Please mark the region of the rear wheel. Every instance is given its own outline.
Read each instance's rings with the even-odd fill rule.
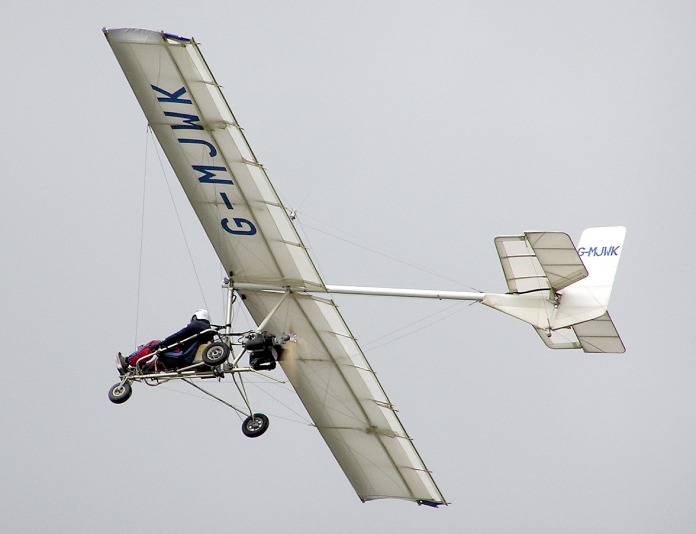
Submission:
[[[229,347],[224,342],[215,342],[208,345],[203,352],[202,359],[205,363],[211,366],[216,366],[222,364],[228,357],[230,353]]]
[[[242,431],[244,435],[251,438],[260,436],[268,430],[269,420],[267,416],[260,413],[256,413],[246,419],[245,420],[242,425]]]
[[[124,384],[118,383],[111,387],[108,394],[109,399],[112,403],[119,404],[126,402],[132,394],[132,386],[127,382],[122,383]]]

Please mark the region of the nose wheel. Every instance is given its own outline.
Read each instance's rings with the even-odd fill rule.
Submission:
[[[129,382],[124,382],[122,383],[118,383],[111,387],[108,394],[109,399],[112,403],[119,404],[126,402],[132,394],[132,388]]]

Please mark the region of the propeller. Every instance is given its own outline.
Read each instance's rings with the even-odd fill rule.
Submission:
[[[280,354],[278,359],[282,364],[283,369],[291,382],[294,381],[297,375],[297,347],[298,339],[293,326],[290,324],[290,334],[285,334],[283,337],[284,341],[282,353]]]

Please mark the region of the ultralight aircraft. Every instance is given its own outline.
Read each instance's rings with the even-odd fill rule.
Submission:
[[[120,379],[108,393],[113,403],[123,403],[131,396],[133,382],[159,384],[174,380],[185,381],[247,416],[242,427],[246,436],[259,437],[268,427],[268,417],[252,410],[242,377],[250,374],[281,382],[271,374],[278,362],[362,502],[382,498],[398,498],[433,506],[447,503],[396,414],[394,408],[330,295],[336,293],[477,301],[529,323],[548,347],[555,349],[581,349],[589,353],[619,353],[625,350],[607,308],[626,230],[621,226],[586,229],[577,248],[567,234],[559,232],[534,232],[494,238],[508,287],[506,294],[325,285],[293,223],[292,213],[284,206],[247,141],[194,39],[142,29],[103,29],[105,35],[147,119],[195,211],[224,268],[227,304],[225,325],[211,326],[214,342],[200,346],[192,364],[174,369],[159,369],[151,365],[120,369]],[[237,408],[195,384],[197,380],[230,378],[237,385],[245,408]],[[251,332],[232,332],[232,303],[239,297],[258,327]],[[249,355],[249,365],[242,365],[243,355]],[[159,350],[146,363],[157,360]]]

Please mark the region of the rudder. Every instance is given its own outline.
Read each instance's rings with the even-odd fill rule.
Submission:
[[[564,327],[598,318],[606,313],[625,238],[626,228],[622,226],[609,227],[588,228],[582,234],[577,251],[588,271],[588,276],[562,290],[558,310],[553,322],[554,329]]]

